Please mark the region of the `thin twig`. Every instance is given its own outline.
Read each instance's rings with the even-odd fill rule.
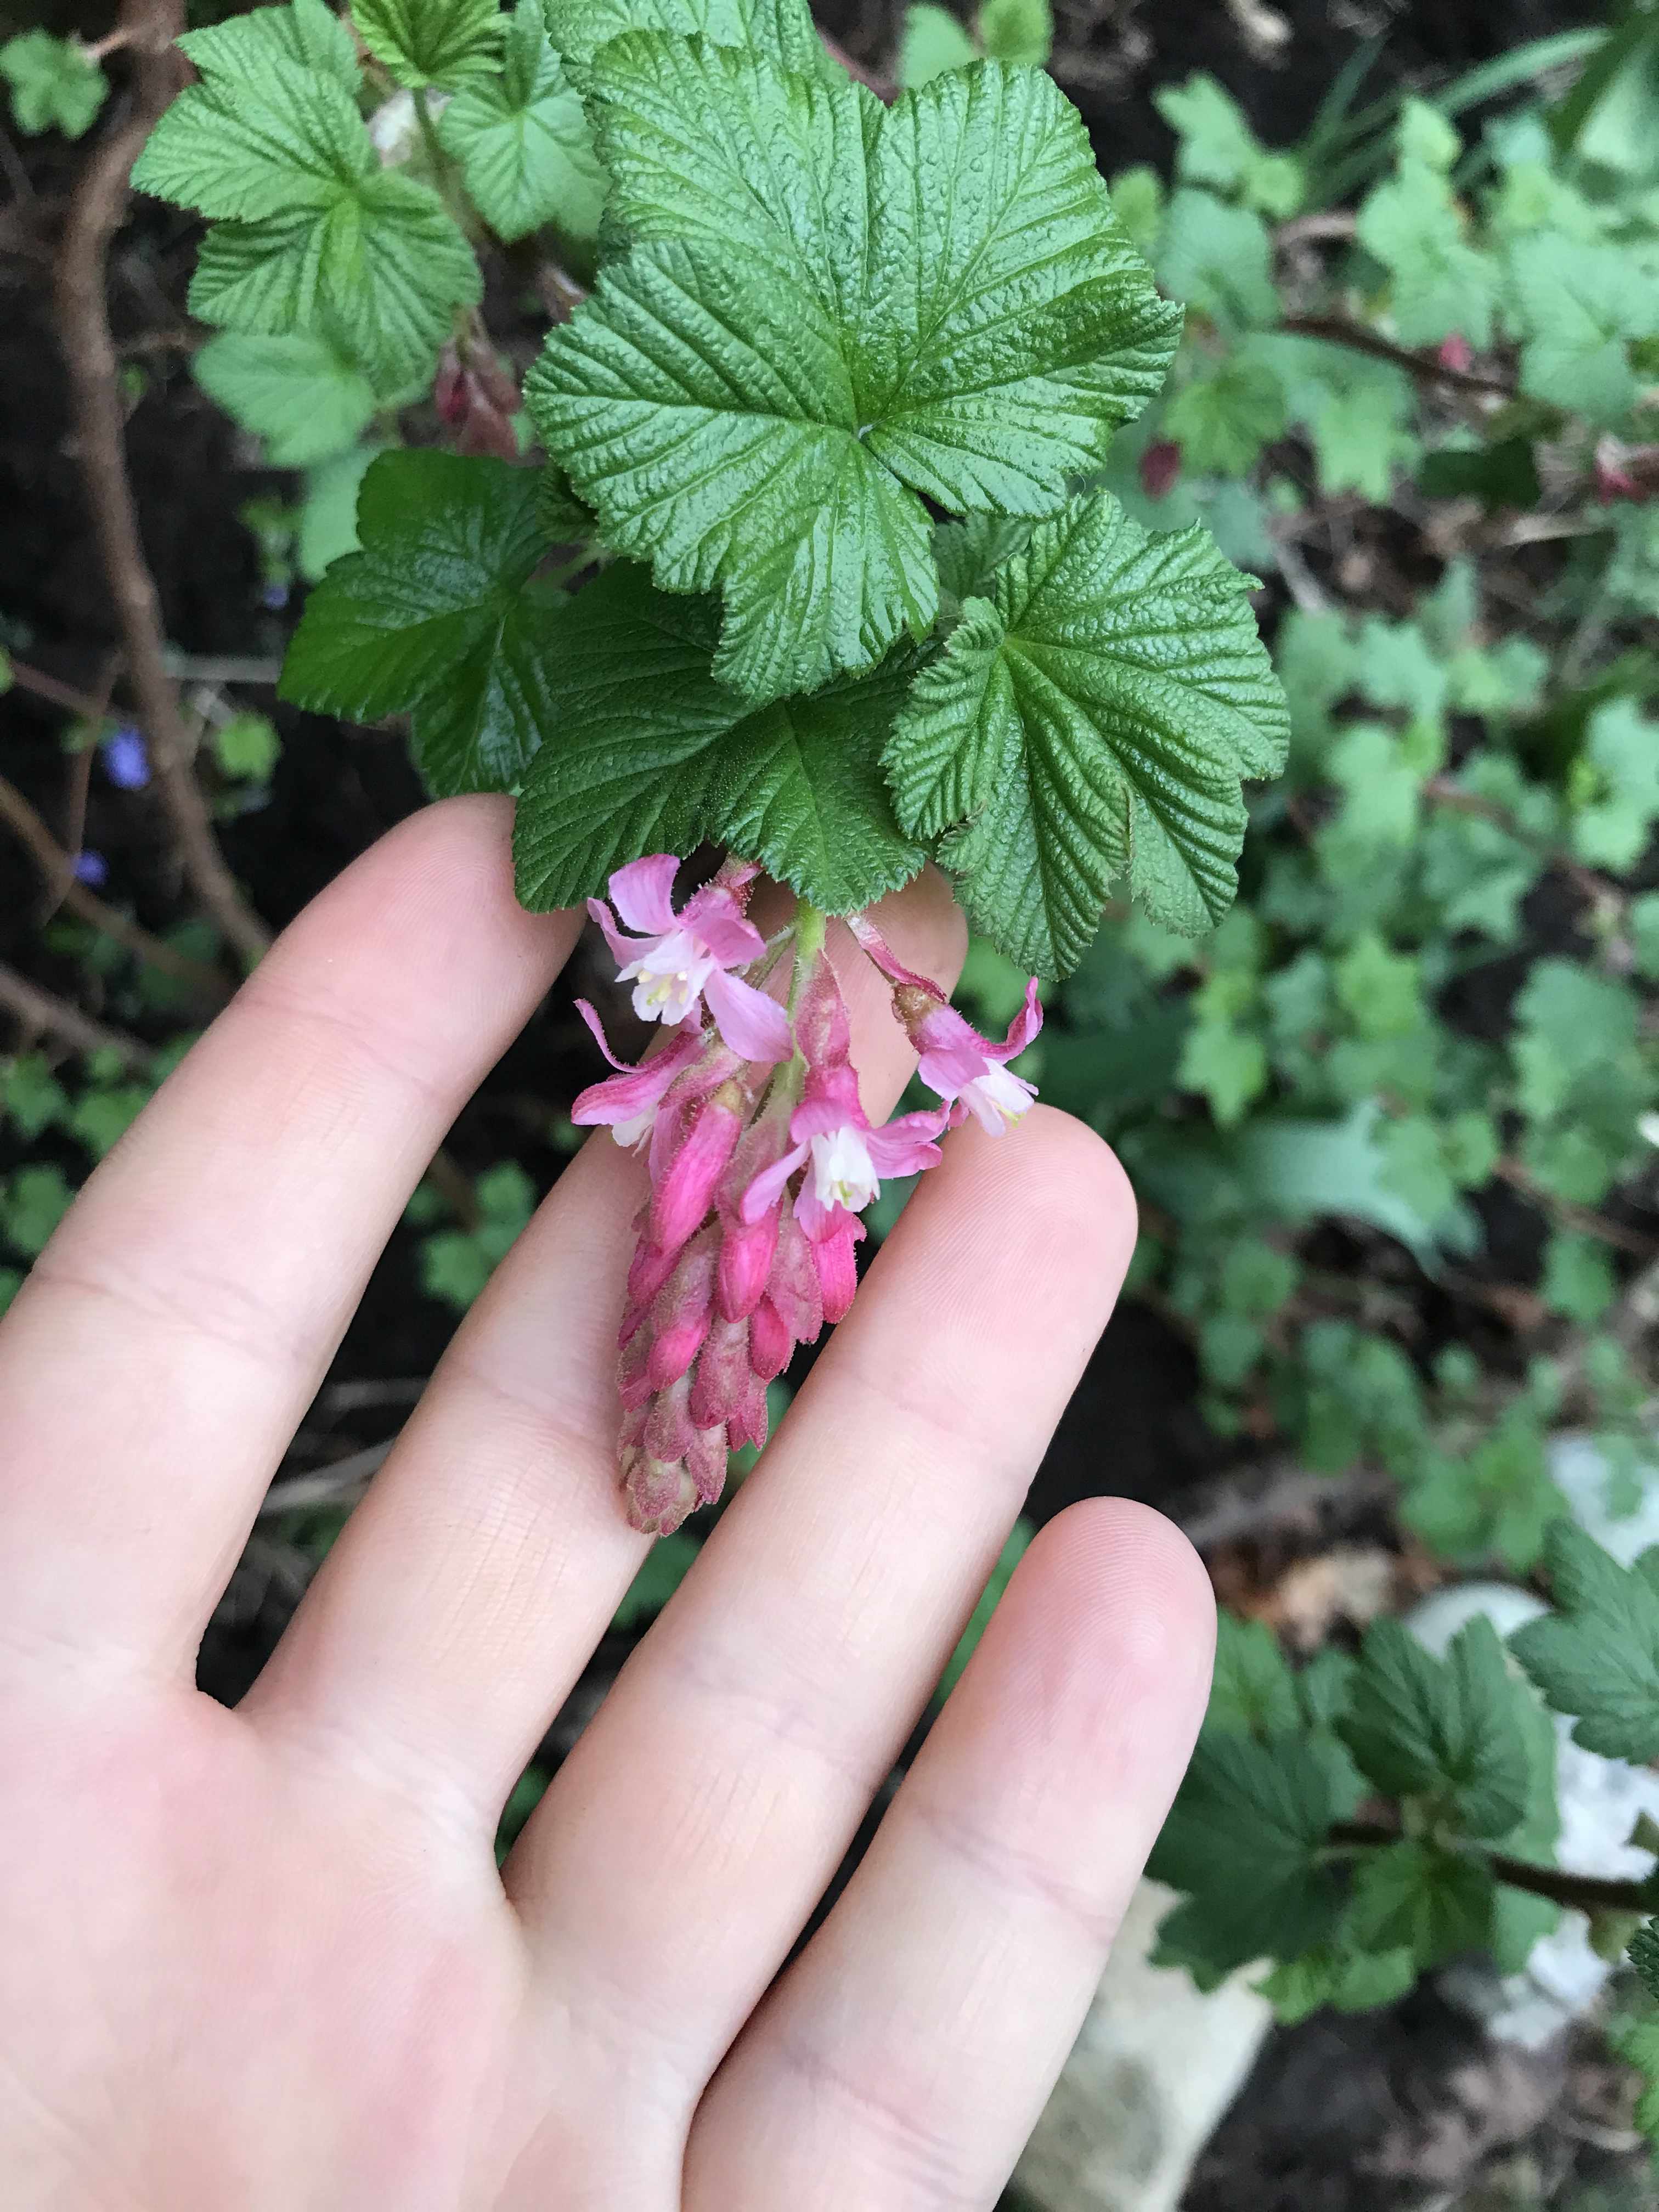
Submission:
[[[1295,216],[1279,224],[1273,234],[1275,250],[1285,252],[1309,242],[1350,242],[1356,234],[1357,217],[1353,210],[1322,210]]]
[[[163,658],[168,674],[178,680],[216,684],[244,684],[258,688],[274,688],[279,680],[283,664],[279,657],[215,655],[205,656],[188,654],[169,645],[164,647]]]
[[[80,919],[113,939],[132,954],[187,986],[197,996],[216,1008],[227,1002],[232,988],[218,971],[157,938],[75,879],[64,894],[64,904]],[[68,870],[72,878],[73,865],[29,801],[3,777],[0,777],[0,820],[11,828],[31,854],[50,883],[56,884]]]
[[[1595,1211],[1561,1198],[1542,1187],[1522,1162],[1506,1156],[1497,1162],[1492,1174],[1521,1192],[1553,1218],[1577,1231],[1647,1261],[1659,1257],[1659,1240],[1626,1227]]]
[[[109,325],[105,293],[107,248],[125,216],[131,169],[155,123],[181,84],[183,64],[173,41],[184,27],[184,0],[123,0],[116,33],[137,52],[136,96],[131,115],[105,141],[81,179],[66,224],[58,270],[58,314],[70,392],[76,446],[101,556],[120,619],[129,672],[149,740],[157,787],[191,885],[229,943],[250,960],[261,957],[270,935],[244,899],[219,849],[205,802],[192,771],[192,746],[166,665],[158,593],[146,562],[125,458],[125,416],[119,361]]]
[[[1488,372],[1449,368],[1437,359],[1400,346],[1364,325],[1338,316],[1308,315],[1286,317],[1279,327],[1285,332],[1323,338],[1398,366],[1421,381],[1443,384],[1456,389],[1514,398],[1517,389],[1512,380]]]
[[[136,1038],[93,1020],[71,1004],[39,988],[20,974],[0,963],[0,1003],[15,1016],[28,1036],[53,1036],[79,1053],[101,1052],[117,1055],[124,1066],[136,1073],[149,1068],[155,1056],[150,1047]]]

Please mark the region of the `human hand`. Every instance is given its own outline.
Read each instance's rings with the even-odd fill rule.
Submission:
[[[1102,1500],[1073,1507],[1038,1536],[848,1890],[793,1964],[782,1965],[939,1676],[1113,1301],[1133,1240],[1133,1202],[1111,1154],[1080,1125],[1041,1108],[1005,1143],[963,1127],[907,1211],[783,1426],[496,1875],[491,1843],[502,1803],[642,1559],[616,1489],[613,1340],[643,1169],[601,1135],[572,1164],[478,1303],[249,1698],[232,1713],[194,1691],[195,1647],[289,1439],[320,1383],[382,1245],[457,1109],[535,1007],[577,936],[575,916],[529,917],[511,899],[507,805],[481,799],[435,807],[386,837],[303,915],[91,1181],[0,1329],[0,2174],[17,2212],[883,2212],[992,2204],[1061,2063],[1202,1715],[1212,1632],[1208,1585],[1182,1538],[1145,1509]],[[908,1048],[873,969],[848,963],[866,1103],[879,1116],[902,1089]],[[933,881],[880,910],[903,958],[947,982],[961,957],[960,922]]]

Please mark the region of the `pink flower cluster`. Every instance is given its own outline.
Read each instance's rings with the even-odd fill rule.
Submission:
[[[641,1018],[664,1024],[665,1041],[635,1067],[616,1060],[591,1006],[579,1008],[616,1073],[582,1093],[572,1110],[577,1124],[609,1126],[619,1144],[647,1146],[651,1194],[641,1210],[620,1335],[621,1468],[633,1524],[664,1534],[722,1492],[730,1449],[767,1438],[767,1384],[853,1300],[862,1213],[888,1176],[911,1175],[938,1162],[939,1133],[970,1115],[998,1133],[1029,1109],[1034,1088],[1006,1068],[1042,1026],[1035,982],[1004,1041],[982,1038],[929,982],[900,965],[866,918],[852,923],[857,939],[893,987],[894,1011],[917,1048],[919,1071],[942,1105],[872,1127],[860,1103],[846,1002],[823,943],[822,919],[808,911],[768,944],[745,912],[756,868],[732,862],[677,910],[672,900],[678,860],[664,854],[630,863],[610,878],[611,903],[589,902]],[[787,1008],[770,987],[787,981]]]

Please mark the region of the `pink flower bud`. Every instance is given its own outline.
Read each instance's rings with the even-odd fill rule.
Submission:
[[[771,1381],[787,1368],[794,1344],[791,1333],[778,1309],[769,1297],[763,1297],[750,1318],[748,1334],[748,1364],[754,1375],[763,1382]]]
[[[701,1313],[673,1323],[655,1334],[648,1356],[646,1372],[651,1389],[662,1391],[688,1372],[707,1335],[711,1316],[707,1308]]]
[[[1141,489],[1148,498],[1159,501],[1169,494],[1179,477],[1182,463],[1182,451],[1179,443],[1168,440],[1158,440],[1149,443],[1141,454],[1139,469]]]
[[[676,1251],[708,1215],[720,1180],[732,1157],[746,1115],[750,1100],[739,1084],[727,1079],[702,1104],[652,1195],[651,1232],[659,1247]]]
[[[631,1261],[627,1280],[627,1294],[630,1307],[648,1307],[656,1298],[672,1274],[679,1255],[679,1247],[662,1248],[653,1243],[646,1233],[644,1223],[637,1224],[641,1237]]]
[[[647,1377],[647,1365],[651,1347],[651,1335],[636,1322],[623,1340],[619,1358],[617,1380],[619,1397],[625,1410],[630,1413],[644,1407],[650,1395],[653,1388]]]
[[[718,1266],[717,1300],[721,1314],[733,1322],[753,1313],[763,1296],[776,1251],[782,1209],[780,1203],[754,1224],[726,1224]]]
[[[818,1335],[824,1320],[821,1291],[811,1243],[793,1212],[787,1212],[781,1218],[777,1249],[766,1294],[778,1312],[793,1342],[808,1343]]]
[[[1474,355],[1469,341],[1462,331],[1452,331],[1441,343],[1437,352],[1437,361],[1441,367],[1459,374],[1467,374],[1473,365]]]
[[[690,1382],[683,1375],[667,1388],[654,1394],[647,1408],[644,1436],[644,1448],[648,1456],[668,1462],[683,1457],[691,1442],[695,1429],[690,1413]]]
[[[712,1326],[697,1361],[690,1401],[693,1419],[702,1427],[726,1423],[743,1401],[750,1384],[749,1327],[745,1321],[718,1320]]]
[[[758,1377],[751,1377],[741,1405],[727,1419],[727,1443],[732,1449],[749,1443],[758,1449],[766,1443],[769,1422],[769,1414],[765,1385]]]
[[[850,1308],[857,1285],[854,1235],[849,1227],[811,1245],[811,1253],[820,1285],[824,1321],[836,1323]]]
[[[641,1449],[625,1464],[624,1475],[629,1524],[638,1532],[660,1537],[676,1530],[699,1502],[696,1485],[681,1458],[671,1462],[658,1462]]]

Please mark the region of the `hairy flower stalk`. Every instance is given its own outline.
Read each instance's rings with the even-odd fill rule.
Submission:
[[[723,1491],[729,1451],[767,1440],[767,1384],[784,1370],[794,1349],[844,1316],[854,1297],[862,1214],[886,1176],[914,1175],[939,1161],[938,1136],[970,1114],[994,1134],[1012,1125],[1036,1094],[1006,1066],[1041,1027],[1035,982],[1005,1040],[981,1038],[927,980],[902,967],[866,917],[850,918],[855,939],[892,986],[894,1012],[916,1046],[921,1075],[942,1103],[872,1127],[860,1103],[847,1006],[825,946],[825,915],[803,903],[789,927],[769,944],[746,916],[755,867],[732,861],[677,909],[672,898],[678,860],[662,854],[631,863],[610,878],[610,902],[589,902],[641,1018],[661,1024],[665,1040],[635,1067],[615,1059],[593,1008],[579,1008],[615,1073],[581,1093],[572,1110],[578,1124],[609,1126],[619,1144],[646,1148],[651,1192],[639,1211],[619,1340],[620,1464],[630,1521],[642,1531],[665,1534]],[[768,986],[788,974],[787,1007]]]

